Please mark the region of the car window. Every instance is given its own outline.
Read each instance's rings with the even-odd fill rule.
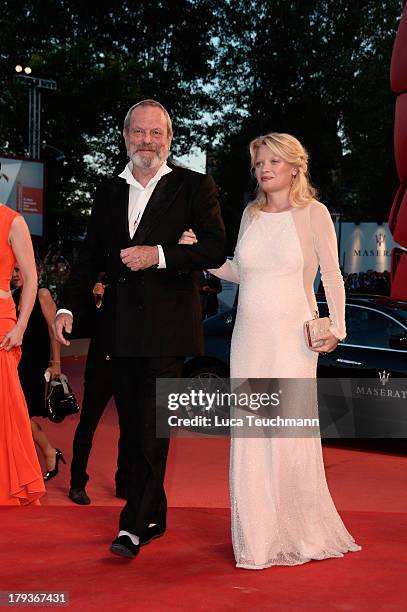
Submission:
[[[346,318],[347,336],[344,342],[347,344],[352,344],[382,348],[390,348],[390,337],[403,335],[404,330],[400,325],[383,314],[377,311],[355,306],[349,305],[346,308]]]
[[[397,313],[398,317],[401,319],[405,326],[406,324],[407,326],[407,306],[405,302],[404,301],[403,306],[399,305],[399,306],[394,308],[395,313]]]

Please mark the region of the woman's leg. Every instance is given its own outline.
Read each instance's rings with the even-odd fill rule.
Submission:
[[[50,443],[45,433],[39,424],[31,418],[30,421],[34,440],[39,447],[44,458],[46,462],[47,471],[51,471],[55,468],[56,458],[56,450]]]

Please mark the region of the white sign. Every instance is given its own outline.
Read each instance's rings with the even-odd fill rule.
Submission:
[[[373,270],[379,272],[390,271],[391,261],[391,253],[393,248],[398,246],[393,239],[387,223],[380,224],[374,223],[362,223],[358,224],[346,222],[342,223],[340,233],[338,221],[335,225],[338,238],[339,255],[340,265],[345,273],[352,273],[365,272],[368,270]]]

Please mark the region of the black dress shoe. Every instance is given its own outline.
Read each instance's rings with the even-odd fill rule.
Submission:
[[[113,541],[111,545],[110,550],[113,554],[127,558],[134,558],[138,553],[141,545],[135,545],[129,537],[124,535],[118,537]]]
[[[81,505],[88,505],[92,502],[91,501],[84,488],[80,487],[75,487],[77,488],[71,488],[68,495],[71,500],[75,503]]]
[[[153,526],[148,528],[146,535],[144,537],[140,538],[140,545],[145,545],[151,542],[152,540],[160,537],[163,536],[166,530],[166,525],[163,525],[157,524]]]

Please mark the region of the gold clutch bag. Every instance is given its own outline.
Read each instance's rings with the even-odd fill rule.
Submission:
[[[321,318],[317,317],[304,323],[304,332],[306,344],[308,348],[312,350],[319,347],[323,346],[324,342],[318,339],[321,335],[325,335],[329,330],[330,324],[331,326],[331,321],[329,317],[323,317]]]

